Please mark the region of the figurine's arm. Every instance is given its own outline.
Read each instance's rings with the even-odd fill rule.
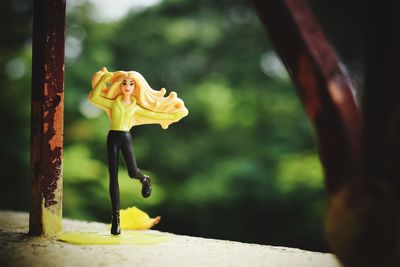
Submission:
[[[176,121],[187,115],[187,112],[183,111],[172,114],[167,113],[155,112],[145,109],[139,106],[137,106],[137,111],[136,111],[138,115],[151,119],[159,121],[165,121],[163,120],[172,121]]]
[[[160,113],[151,111],[143,108],[139,106],[137,106],[137,110],[136,113],[141,116],[151,119],[156,120],[171,120],[173,119],[173,115],[172,114],[164,113]]]
[[[114,100],[109,99],[102,96],[101,95],[101,90],[106,83],[110,80],[113,74],[111,73],[105,73],[95,88],[93,89],[89,95],[89,100],[95,104],[108,108],[111,108],[112,105]]]

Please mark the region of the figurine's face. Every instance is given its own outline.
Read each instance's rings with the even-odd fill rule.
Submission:
[[[134,91],[135,85],[134,81],[131,79],[124,79],[121,84],[120,87],[121,93],[128,96],[132,95],[133,91]]]

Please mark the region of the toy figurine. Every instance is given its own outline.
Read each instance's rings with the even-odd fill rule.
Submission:
[[[109,190],[112,207],[112,221],[111,234],[116,235],[120,234],[119,199],[118,170],[118,165],[119,151],[121,150],[127,167],[129,176],[133,179],[138,179],[142,185],[141,195],[146,198],[150,196],[152,191],[151,181],[150,177],[142,173],[137,166],[132,146],[132,138],[130,132],[131,127],[143,124],[160,124],[165,130],[172,123],[176,122],[187,115],[188,111],[184,105],[184,102],[178,98],[176,93],[172,92],[166,97],[164,97],[166,91],[163,87],[160,91],[153,90],[141,74],[134,71],[126,71],[109,72],[105,67],[94,74],[91,82],[92,86],[92,90],[89,95],[89,99],[92,104],[105,110],[109,117],[111,122],[111,128],[108,134],[107,141],[107,148],[109,172]]]

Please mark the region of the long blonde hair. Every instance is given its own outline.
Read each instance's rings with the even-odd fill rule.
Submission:
[[[113,75],[108,85],[106,83],[101,90],[101,95],[106,98],[114,100],[121,94],[120,87],[121,84],[124,79],[132,79],[135,84],[133,95],[135,98],[138,105],[150,111],[172,114],[183,112],[188,113],[183,101],[179,98],[177,96],[176,92],[171,92],[168,96],[164,97],[166,93],[166,89],[162,88],[158,91],[151,88],[144,77],[139,72],[133,71],[117,71],[112,73]],[[104,74],[108,73],[108,71],[104,66],[102,69],[94,74],[91,81],[92,89],[96,87]],[[132,126],[141,124],[150,123],[143,121],[138,120],[131,122]],[[106,110],[107,114],[111,117],[110,110]]]

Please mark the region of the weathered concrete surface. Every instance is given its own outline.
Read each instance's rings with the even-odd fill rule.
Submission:
[[[137,266],[144,267],[148,266],[177,267],[183,266],[187,267],[208,266],[228,267],[241,266],[294,267],[341,267],[333,255],[306,251],[296,249],[243,243],[176,235],[171,234],[171,240],[165,243],[154,245],[100,245],[84,246],[74,245],[38,237],[27,237],[28,227],[28,213],[21,213],[0,211],[0,266],[39,266],[44,267],[71,266],[75,267],[82,266]],[[63,219],[63,231],[103,231],[107,229],[106,224],[91,222],[92,223]]]

